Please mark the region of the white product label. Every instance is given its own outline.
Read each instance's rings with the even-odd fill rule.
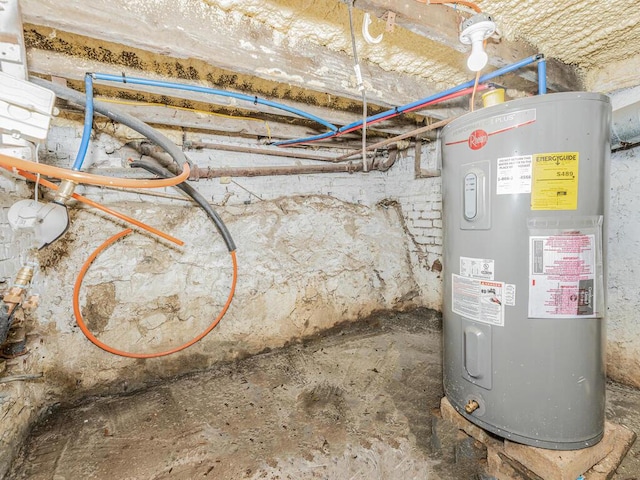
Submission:
[[[485,259],[466,257],[460,257],[460,276],[494,280],[495,262],[493,259]]]
[[[499,158],[497,160],[497,172],[496,191],[497,195],[512,194],[531,193],[532,163],[532,156],[518,156]]]
[[[516,285],[512,284],[505,284],[504,297],[504,305],[507,306],[515,306],[516,300]]]
[[[528,314],[534,318],[572,318],[576,317],[593,318],[597,317],[596,302],[596,248],[594,235],[568,235],[542,236],[530,236],[530,249],[529,262],[530,273]]]
[[[452,308],[453,312],[469,319],[488,324],[499,326],[504,326],[504,310],[503,301],[504,283],[477,279],[452,274]]]

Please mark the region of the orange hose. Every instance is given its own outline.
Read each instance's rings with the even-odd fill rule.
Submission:
[[[478,84],[480,76],[480,71],[477,71],[473,88],[472,95],[470,99],[470,111],[473,112],[475,107],[475,98],[478,87]]]
[[[13,168],[29,172],[57,178],[70,180],[76,183],[131,188],[153,188],[174,186],[188,179],[190,172],[188,164],[184,163],[182,174],[164,179],[146,180],[119,178],[90,174],[29,161],[23,160],[13,157],[0,154],[0,166]]]
[[[77,200],[104,212],[128,223],[132,224],[175,244],[181,246],[185,245],[183,241],[135,219],[116,211],[110,209],[81,195],[75,193],[71,196]],[[39,183],[53,190],[58,190],[58,185],[41,178]],[[30,173],[17,169],[18,173],[29,180],[38,181],[36,176]]]
[[[127,229],[114,235],[108,239],[93,252],[84,263],[79,273],[74,286],[73,297],[73,308],[77,323],[80,328],[85,335],[93,344],[110,353],[124,357],[142,359],[151,358],[155,358],[172,354],[188,348],[203,338],[215,328],[227,311],[234,295],[237,281],[237,262],[235,250],[230,252],[233,266],[233,277],[230,291],[226,302],[219,314],[203,332],[191,340],[179,346],[166,351],[151,353],[135,353],[123,351],[113,348],[97,339],[88,329],[82,316],[79,304],[79,294],[83,279],[90,266],[100,253],[118,240],[132,233],[132,229]]]
[[[470,8],[479,13],[483,12],[478,5],[473,2],[464,0],[454,0],[450,1],[444,0],[415,0],[420,3],[433,4],[458,4],[466,6]]]

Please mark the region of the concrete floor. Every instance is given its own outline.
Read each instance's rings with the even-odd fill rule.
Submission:
[[[115,479],[282,479],[447,479],[455,480],[479,478],[484,464],[460,443],[457,431],[437,420],[433,413],[442,395],[440,319],[436,313],[423,310],[405,314],[387,314],[332,331],[323,337],[203,373],[191,375],[124,396],[88,399],[79,405],[55,410],[36,426],[7,478],[36,480]],[[609,384],[607,417],[640,433],[640,391]],[[640,477],[640,441],[630,451],[613,479],[630,480]]]

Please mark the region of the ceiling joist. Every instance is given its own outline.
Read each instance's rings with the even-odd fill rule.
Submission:
[[[85,0],[22,0],[24,23],[45,26],[103,41],[117,43],[161,55],[182,59],[196,59],[222,69],[330,95],[359,100],[361,96],[355,82],[352,57],[344,52],[335,52],[311,42],[295,45],[276,39],[271,28],[244,18],[229,17],[221,21],[206,14],[209,8],[204,2],[180,2],[183,11],[176,12],[176,2],[172,0],[157,0],[142,12],[132,11],[131,2],[123,0],[95,0],[88,9]],[[434,94],[435,89],[423,79],[386,70],[371,64],[363,65],[363,74],[367,80],[367,94],[372,103],[388,108]],[[109,27],[104,29],[104,20],[109,18]]]
[[[395,15],[394,23],[399,26],[426,38],[430,39],[455,52],[467,54],[471,48],[459,42],[459,25],[462,18],[461,13],[452,8],[441,5],[429,5],[413,0],[399,2],[394,0],[357,0],[356,5],[360,8],[373,13],[381,18],[389,11],[393,11]],[[520,60],[544,51],[540,52],[530,45],[523,42],[509,41],[494,38],[490,38],[487,43],[486,48],[489,59],[487,70],[500,68]],[[548,59],[547,80],[549,91],[569,91],[580,90],[581,81],[574,67],[552,59]],[[537,82],[535,71],[528,69],[524,69],[517,73],[522,78],[531,82]],[[491,15],[495,12],[485,12]],[[470,16],[465,13],[465,17]]]

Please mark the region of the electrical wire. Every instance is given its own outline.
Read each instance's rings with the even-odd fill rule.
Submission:
[[[97,187],[100,189],[110,189],[120,190],[127,193],[134,194],[141,196],[145,196],[168,199],[185,202],[190,202],[193,200],[183,195],[177,195],[147,190],[139,189],[133,189],[129,188],[125,189],[120,189],[117,187]]]
[[[366,150],[367,107],[367,102],[366,91],[362,77],[360,64],[357,52],[357,48],[353,20],[353,1],[348,4],[348,10],[349,22],[353,56],[354,56],[354,68],[356,75],[356,79],[358,87],[361,91],[362,99],[362,158],[363,171],[367,173],[368,169]]]
[[[183,344],[165,351],[150,353],[142,353],[130,352],[114,348],[99,340],[88,328],[84,321],[79,304],[80,289],[84,278],[89,268],[98,256],[101,253],[120,239],[132,233],[132,229],[127,229],[114,235],[108,239],[95,250],[84,263],[76,280],[73,293],[73,309],[77,324],[86,337],[95,345],[103,350],[116,355],[129,358],[143,359],[156,358],[169,355],[183,350],[195,344],[207,335],[215,328],[226,313],[230,305],[234,295],[237,282],[238,270],[235,249],[229,253],[232,259],[233,273],[231,287],[226,301],[223,307],[214,319],[204,331],[192,339]]]
[[[146,224],[119,212],[118,212],[76,193],[72,193],[72,198],[106,213],[119,219],[143,229],[151,233],[180,246],[184,245],[183,241]],[[59,186],[45,179],[41,179],[40,181],[44,186],[53,190],[58,190]],[[30,173],[22,170],[16,170],[20,175],[35,182],[37,177]]]
[[[434,5],[447,5],[445,6],[454,5],[462,5],[472,9],[473,10],[478,13],[481,13],[482,11],[478,5],[473,2],[464,0],[451,1],[443,0],[415,0],[419,3]]]
[[[40,174],[37,174],[36,177],[35,181],[34,194],[34,199],[37,204],[39,201],[39,192],[40,178]],[[35,151],[34,158],[36,163],[39,163],[39,153],[40,143],[36,143],[38,144],[35,144]]]
[[[476,93],[478,89],[478,84],[480,76],[480,71],[477,71],[473,88],[471,97],[470,98],[470,111],[473,112],[475,107],[475,99]]]

